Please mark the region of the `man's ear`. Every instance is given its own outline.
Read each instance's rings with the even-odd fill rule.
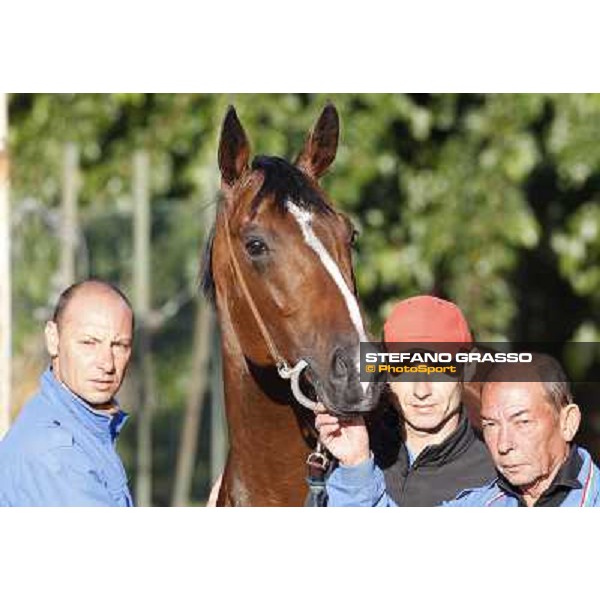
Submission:
[[[58,328],[56,322],[52,321],[47,321],[45,328],[45,336],[46,348],[51,358],[55,359],[58,355],[59,341]]]
[[[562,435],[566,442],[571,442],[574,438],[579,428],[581,420],[581,412],[579,406],[576,404],[572,403],[562,407],[560,415],[560,426]]]

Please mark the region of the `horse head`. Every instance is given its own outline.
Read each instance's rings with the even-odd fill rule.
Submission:
[[[273,156],[257,156],[250,162],[250,143],[234,109],[230,107],[223,122],[218,153],[222,191],[205,272],[205,288],[214,293],[226,344],[238,345],[237,351],[243,355],[248,368],[258,380],[282,359],[290,366],[304,361],[307,366],[300,381],[301,394],[317,398],[332,412],[343,415],[372,411],[378,399],[378,385],[361,383],[359,376],[360,343],[368,340],[359,306],[351,254],[357,232],[349,219],[337,209],[319,185],[319,181],[335,159],[339,134],[339,118],[334,106],[328,103],[307,138],[295,163]]]

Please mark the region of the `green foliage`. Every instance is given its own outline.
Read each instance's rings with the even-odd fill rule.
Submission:
[[[570,281],[576,292],[583,296],[590,296],[597,295],[600,288],[600,202],[590,202],[582,205],[570,216],[566,223],[563,231],[557,231],[553,237],[553,246],[560,258],[560,263],[561,270]]]
[[[311,124],[327,99],[336,103],[343,123],[339,155],[323,185],[336,204],[352,215],[361,232],[356,264],[359,287],[374,330],[378,330],[393,300],[410,294],[433,292],[451,297],[462,305],[480,338],[511,337],[518,308],[511,279],[524,252],[541,248],[548,239],[559,276],[563,276],[576,294],[599,305],[598,183],[600,167],[600,97],[596,95],[401,95],[379,94],[309,95],[84,94],[14,95],[11,100],[11,143],[13,163],[13,196],[16,202],[33,197],[52,210],[59,204],[62,150],[68,140],[78,143],[81,153],[82,182],[80,198],[91,272],[115,279],[128,290],[131,278],[131,235],[129,224],[133,151],[144,148],[150,153],[153,202],[153,256],[154,304],[160,306],[183,289],[195,288],[201,238],[207,225],[203,217],[218,185],[216,150],[219,124],[228,103],[234,103],[249,135],[254,152],[295,157]],[[17,275],[17,293],[23,306],[48,303],[43,294],[57,265],[56,240],[47,241],[33,221],[16,234],[24,238],[14,262],[27,263],[29,276]],[[527,189],[540,170],[550,171],[557,182],[545,198]]]

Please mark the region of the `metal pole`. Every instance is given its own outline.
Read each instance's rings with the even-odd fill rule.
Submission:
[[[149,161],[147,153],[139,151],[134,155],[133,166],[134,224],[134,306],[139,327],[137,332],[138,342],[139,387],[137,457],[136,501],[139,506],[152,506],[152,430],[154,395],[154,384],[151,351],[151,339],[148,327],[150,310],[150,243],[151,229],[149,191]]]
[[[0,440],[4,436],[10,424],[10,415],[11,405],[10,401],[11,387],[11,282],[10,259],[10,221],[9,198],[9,167],[8,144],[8,94],[1,92],[0,97]]]
[[[79,155],[77,145],[70,143],[64,147],[62,192],[61,239],[61,261],[60,265],[61,285],[63,289],[75,282],[76,278],[76,259],[78,224],[77,206],[78,184]]]

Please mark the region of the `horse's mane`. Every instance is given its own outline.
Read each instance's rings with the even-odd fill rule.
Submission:
[[[255,157],[252,163],[252,169],[264,172],[264,181],[251,206],[251,215],[254,216],[265,198],[272,196],[276,205],[281,211],[285,213],[288,200],[303,209],[322,214],[332,213],[333,209],[301,170],[284,159],[277,157],[260,155]],[[212,269],[212,253],[215,231],[215,224],[213,224],[208,237],[203,254],[201,270],[201,289],[206,299],[214,306],[215,302],[215,284]]]
[[[263,184],[252,204],[251,209],[253,213],[257,211],[264,198],[273,194],[276,204],[283,213],[286,209],[286,204],[288,200],[301,208],[320,213],[331,213],[332,209],[315,186],[311,184],[307,176],[298,168],[282,158],[269,156],[256,156],[252,163],[252,170],[262,170],[265,176]]]
[[[200,284],[202,292],[207,301],[215,308],[216,303],[216,295],[215,284],[212,269],[212,251],[214,242],[215,230],[215,224],[213,223],[206,242],[201,263],[200,276]]]

